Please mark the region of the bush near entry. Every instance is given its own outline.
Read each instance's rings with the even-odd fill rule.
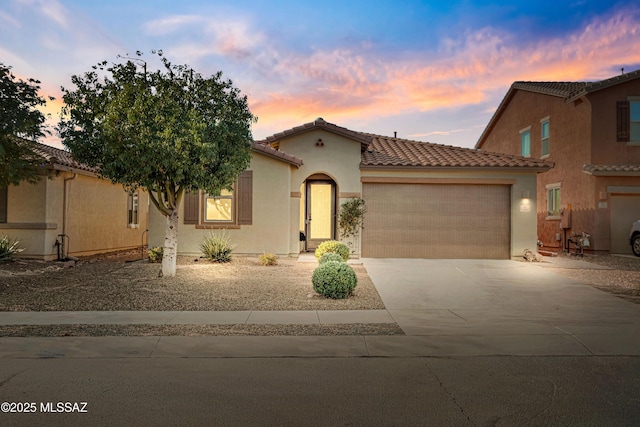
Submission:
[[[342,242],[333,240],[329,240],[322,243],[318,246],[315,252],[316,259],[320,259],[325,253],[336,253],[340,255],[345,263],[349,258],[349,248]]]
[[[323,254],[318,261],[319,261],[319,264],[323,264],[330,261],[344,262],[342,256],[337,253],[330,252],[326,252],[328,253]]]
[[[337,299],[342,299],[349,296],[357,285],[357,277],[353,268],[344,262],[334,261],[329,261],[321,264],[316,268],[312,276],[313,287],[316,292],[326,297]]]

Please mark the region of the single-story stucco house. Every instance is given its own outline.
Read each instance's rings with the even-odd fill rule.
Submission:
[[[521,255],[525,249],[535,249],[537,243],[536,220],[536,175],[554,166],[543,160],[356,132],[319,119],[276,134],[253,144],[252,160],[248,169],[240,175],[233,191],[214,197],[201,192],[186,195],[179,211],[178,254],[200,255],[199,244],[211,230],[227,229],[235,245],[235,254],[257,254],[269,252],[282,256],[296,256],[302,251],[314,250],[323,240],[340,239],[336,227],[338,208],[349,198],[359,197],[365,201],[367,210],[360,236],[349,242],[355,257],[468,258],[507,259]],[[149,246],[163,246],[165,218],[151,208],[149,222]]]
[[[90,255],[98,253],[141,248],[145,245],[149,202],[147,193],[142,190],[131,192],[125,191],[122,185],[112,183],[98,176],[95,169],[74,160],[70,152],[43,144],[36,144],[34,151],[42,157],[41,178],[35,185],[24,181],[19,184],[0,188],[0,235],[6,235],[12,239],[18,239],[24,251],[19,253],[20,257],[48,260]]]

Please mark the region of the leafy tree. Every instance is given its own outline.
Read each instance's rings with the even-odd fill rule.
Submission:
[[[161,275],[175,276],[178,227],[178,210],[184,192],[201,189],[211,194],[219,194],[222,189],[231,189],[239,174],[249,166],[252,138],[250,127],[255,120],[248,108],[247,100],[229,80],[223,80],[221,71],[206,79],[186,65],[172,65],[159,50],[158,54],[163,65],[160,70],[149,72],[140,52],[133,58],[125,58],[126,62],[109,65],[104,61],[82,76],[73,75],[72,80],[76,90],[62,88],[65,106],[59,128],[63,141],[77,160],[98,168],[102,176],[131,189],[141,187],[147,190],[153,204],[166,218],[166,226]]]
[[[44,135],[44,126],[45,116],[36,108],[45,104],[45,100],[38,95],[40,81],[32,79],[25,81],[16,78],[11,71],[11,67],[0,63],[0,188],[10,184],[18,185],[23,179],[33,183],[39,179],[37,166],[45,159],[34,151],[35,145],[32,141]]]

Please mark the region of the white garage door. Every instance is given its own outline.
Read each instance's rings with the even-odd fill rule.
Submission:
[[[364,183],[363,195],[367,208],[362,238],[362,257],[470,259],[510,259],[510,186],[504,185],[416,184]]]
[[[631,226],[633,222],[640,219],[640,195],[634,194],[620,194],[611,196],[610,205],[611,219],[610,223],[611,241],[611,253],[622,254],[632,254],[628,239]]]

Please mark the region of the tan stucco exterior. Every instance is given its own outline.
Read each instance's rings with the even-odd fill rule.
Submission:
[[[290,225],[296,222],[290,220],[293,210],[290,183],[292,165],[258,153],[254,153],[249,168],[253,173],[253,217],[251,225],[230,225],[220,224],[219,226],[186,224],[180,219],[178,233],[178,253],[198,256],[202,255],[199,247],[204,237],[213,231],[226,229],[235,244],[234,252],[241,254],[256,254],[267,252],[288,256],[290,252],[298,253],[298,241],[292,250]],[[163,246],[166,221],[164,216],[152,206],[149,214],[150,220],[149,247]],[[184,203],[179,208],[179,219],[184,217]]]
[[[301,200],[304,196],[304,184],[310,177],[325,176],[330,178],[336,185],[335,203],[338,207],[350,197],[362,197],[363,180],[370,178],[383,178],[401,181],[408,178],[448,180],[457,180],[463,182],[476,182],[484,180],[509,186],[511,194],[511,256],[521,256],[524,249],[535,248],[537,239],[536,228],[536,171],[511,170],[496,168],[489,170],[472,170],[461,168],[439,169],[400,168],[395,169],[365,168],[361,166],[363,145],[362,141],[323,129],[314,129],[279,138],[274,146],[279,150],[303,160],[299,166],[254,151],[249,169],[253,177],[252,205],[253,211],[251,225],[207,226],[201,224],[186,224],[180,219],[178,238],[178,253],[185,255],[201,256],[199,246],[205,236],[212,230],[226,228],[236,246],[234,253],[242,255],[269,252],[282,256],[296,256],[302,250],[299,236],[301,229]],[[164,240],[165,218],[152,207],[149,216],[149,247],[162,246]],[[354,258],[361,254],[361,240],[357,238],[351,242]],[[184,219],[184,203],[179,210],[179,217]],[[203,201],[199,200],[201,210]]]
[[[136,229],[128,226],[128,195],[121,185],[115,185],[92,174],[56,171],[50,179],[42,178],[36,185],[24,182],[17,186],[9,186],[7,190],[7,223],[0,224],[0,233],[18,239],[25,251],[20,253],[20,257],[37,258],[48,260],[58,258],[58,247],[55,241],[62,241],[62,234],[66,235],[64,255],[76,257],[98,253],[143,247],[143,234],[147,227],[148,198],[145,192],[139,190],[139,223]]]

